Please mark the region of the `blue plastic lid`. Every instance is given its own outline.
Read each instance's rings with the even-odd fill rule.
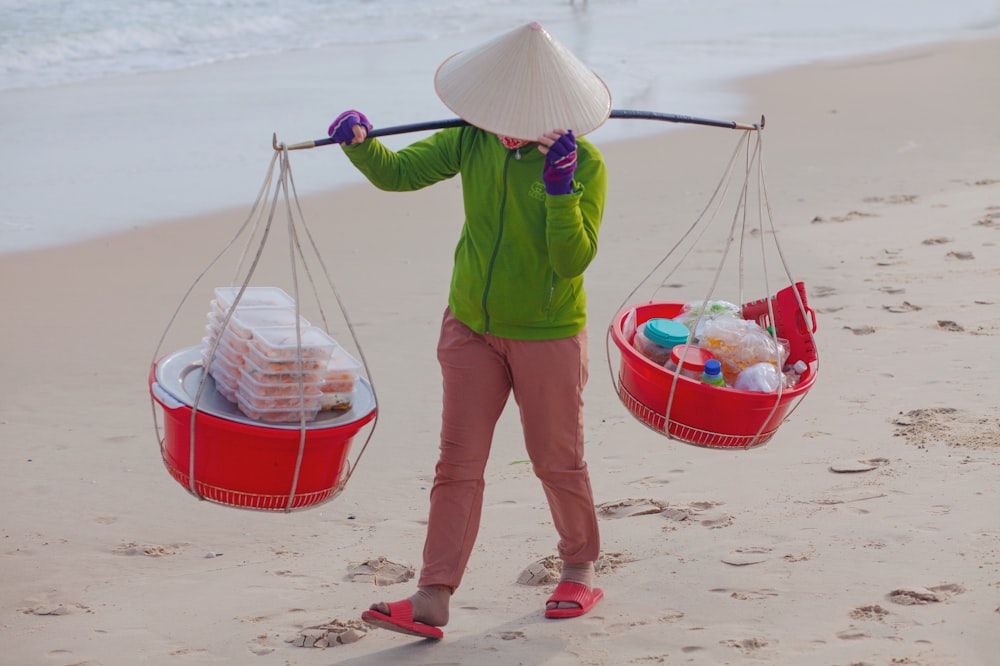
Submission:
[[[688,328],[682,323],[672,319],[662,318],[653,318],[646,322],[644,331],[647,338],[652,342],[663,347],[672,348],[673,346],[687,342],[689,334]]]
[[[715,359],[710,359],[705,362],[704,373],[711,376],[721,374],[721,364],[719,360]]]

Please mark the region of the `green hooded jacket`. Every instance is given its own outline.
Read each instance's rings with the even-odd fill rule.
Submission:
[[[596,147],[585,139],[577,139],[577,165],[571,194],[556,196],[546,194],[542,178],[544,157],[534,143],[517,150],[507,150],[494,135],[470,126],[442,130],[395,153],[375,138],[342,148],[351,161],[374,186],[387,191],[414,191],[461,173],[465,220],[456,249],[448,305],[455,316],[477,333],[522,340],[546,340],[573,336],[586,325],[586,298],[582,275],[597,253],[598,234],[606,198],[607,176],[603,159]]]

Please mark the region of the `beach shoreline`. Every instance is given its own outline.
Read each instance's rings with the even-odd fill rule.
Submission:
[[[302,197],[303,212],[337,284],[379,390],[380,415],[372,440],[342,496],[320,507],[287,515],[242,511],[195,500],[163,470],[145,377],[157,355],[200,340],[210,293],[231,266],[210,272],[160,339],[188,287],[245,219],[247,210],[224,210],[57,247],[0,255],[0,295],[14,316],[0,330],[0,427],[4,522],[0,648],[18,664],[243,663],[345,663],[610,664],[673,663],[988,664],[999,647],[1000,537],[992,507],[1000,439],[989,370],[999,326],[995,292],[1000,262],[1000,142],[993,117],[1000,102],[1000,38],[994,35],[793,68],[733,83],[747,98],[747,119],[763,113],[768,192],[786,259],[817,314],[821,370],[815,387],[768,445],[745,452],[707,450],[668,440],[638,423],[617,400],[605,347],[607,325],[627,295],[704,206],[739,133],[700,127],[600,145],[612,175],[599,255],[589,271],[591,368],[587,394],[587,448],[605,553],[597,580],[607,596],[589,616],[570,622],[546,622],[541,611],[550,588],[516,584],[520,571],[556,551],[542,492],[525,459],[514,408],[502,417],[488,474],[483,527],[442,643],[433,645],[377,630],[355,643],[316,650],[295,647],[301,636],[357,619],[370,602],[410,595],[413,583],[385,586],[352,581],[351,568],[378,557],[418,566],[437,443],[440,380],[433,352],[462,214],[458,181],[411,194],[386,194],[362,183]],[[719,251],[708,247],[666,293],[682,301],[702,296]],[[277,246],[256,275],[260,284],[287,284],[287,249]],[[334,146],[295,167],[347,159]],[[863,462],[866,471],[837,472]]]

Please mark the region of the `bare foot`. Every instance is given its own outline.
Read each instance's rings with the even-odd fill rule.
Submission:
[[[584,585],[589,589],[593,589],[594,565],[592,562],[580,563],[569,563],[563,562],[562,571],[560,582],[575,582]],[[558,608],[562,609],[577,608],[581,606],[574,602],[550,602],[546,604],[546,609],[549,610]]]
[[[448,623],[450,598],[452,593],[449,587],[441,585],[432,585],[418,588],[417,592],[408,598],[412,606],[414,621],[437,627],[443,627]],[[378,602],[370,606],[370,610],[377,611],[386,615],[391,615],[387,602]]]

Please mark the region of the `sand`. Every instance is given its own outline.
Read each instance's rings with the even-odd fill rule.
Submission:
[[[990,38],[802,67],[733,84],[748,96],[745,121],[765,113],[766,181],[782,248],[794,277],[805,282],[817,317],[820,369],[817,383],[769,443],[748,451],[712,451],[668,439],[639,424],[617,400],[605,346],[607,326],[625,298],[704,206],[738,134],[699,127],[602,147],[613,175],[599,256],[588,273],[592,367],[587,394],[589,459],[605,550],[597,580],[607,596],[583,619],[549,622],[541,613],[551,586],[543,566],[534,566],[534,585],[517,583],[524,570],[555,555],[555,539],[541,490],[525,460],[516,413],[508,409],[498,429],[488,479],[483,528],[441,643],[424,642],[382,630],[349,631],[370,602],[410,595],[409,574],[419,563],[439,418],[439,378],[433,350],[460,219],[458,182],[407,195],[388,195],[363,185],[308,198],[303,209],[344,300],[378,391],[380,415],[373,437],[344,493],[329,503],[293,514],[244,511],[197,500],[171,478],[161,463],[146,380],[161,335],[189,285],[242,221],[247,210],[224,211],[65,247],[0,256],[0,299],[7,313],[0,331],[0,467],[3,471],[0,652],[9,664],[658,664],[990,664],[1000,648],[1000,531],[996,495],[1000,440],[995,391],[1000,211],[1000,139],[995,118],[1000,99],[1000,39]],[[199,341],[214,273],[186,301],[160,352]],[[692,270],[673,276],[669,298],[699,298],[707,288],[720,247],[694,254]],[[261,284],[288,282],[287,257],[277,251],[257,273]],[[258,183],[247,183],[248,207]],[[329,161],[346,159],[327,147]]]

